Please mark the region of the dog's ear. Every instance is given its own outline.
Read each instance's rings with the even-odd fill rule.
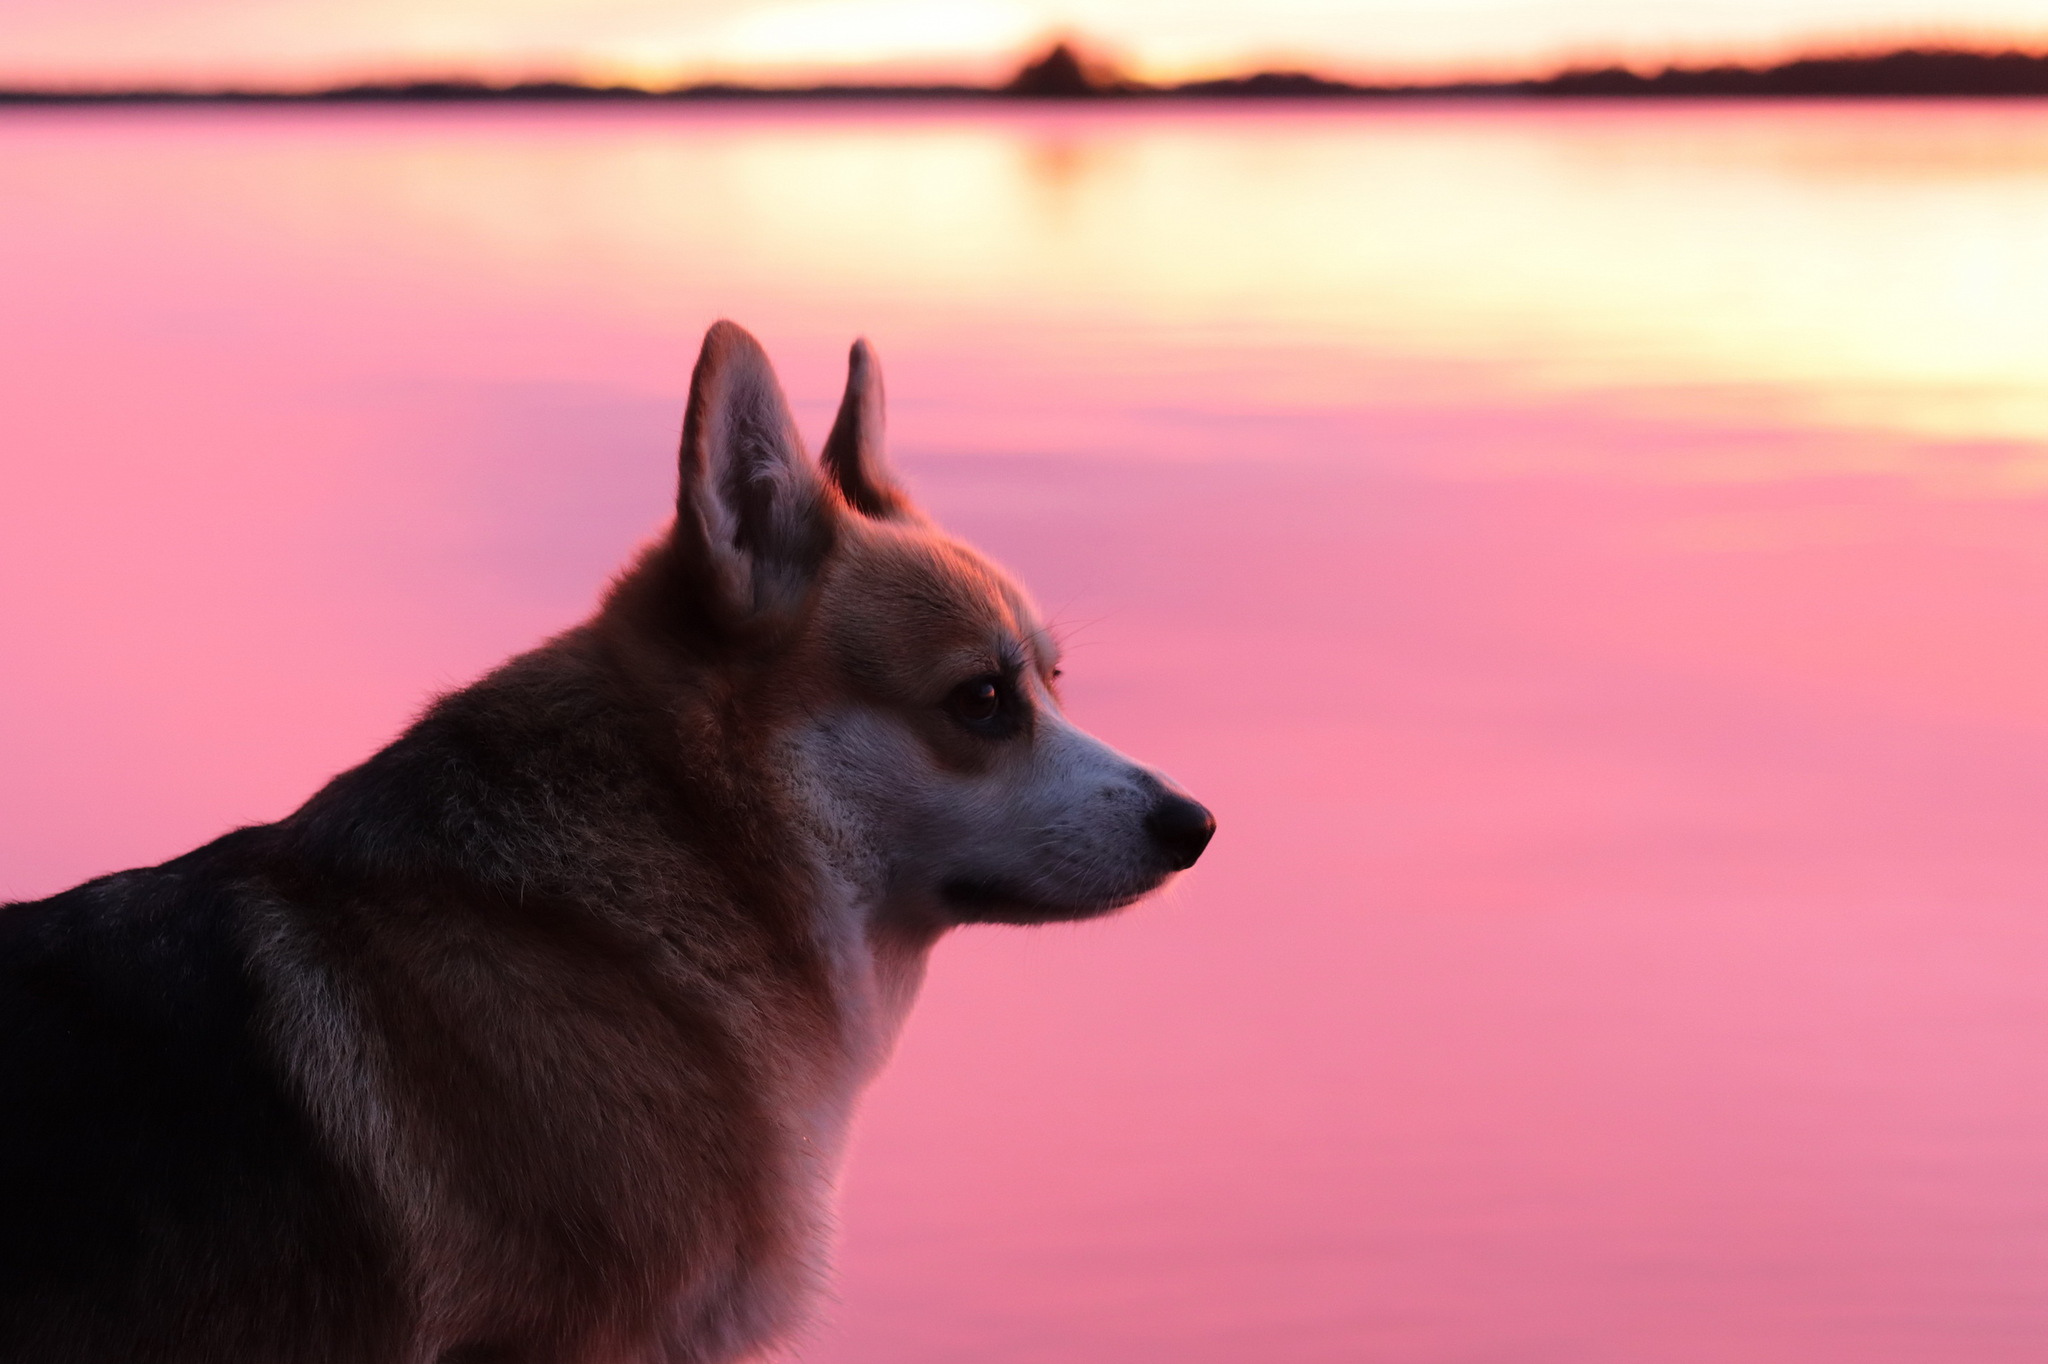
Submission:
[[[675,540],[678,557],[699,605],[718,621],[731,626],[770,624],[799,610],[833,541],[833,515],[823,484],[802,446],[786,401],[763,349],[749,333],[729,321],[719,321],[709,329],[693,374],[683,431]]]
[[[847,385],[832,428],[822,452],[821,464],[848,504],[862,514],[875,519],[904,519],[912,515],[911,503],[888,471],[883,455],[884,395],[881,371],[865,339],[855,341],[850,352]]]

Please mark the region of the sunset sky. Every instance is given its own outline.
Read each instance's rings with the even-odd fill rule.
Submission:
[[[1797,51],[1919,42],[2048,46],[2048,0],[1260,0],[751,0],[7,0],[0,8],[0,82],[104,86],[136,82],[314,84],[341,79],[451,73],[503,79],[548,75],[661,83],[716,77],[768,81],[847,78],[984,80],[1008,71],[1020,53],[1058,33],[1080,34],[1142,77],[1181,78],[1263,66],[1306,66],[1372,78],[1513,74],[1590,61],[1755,60]]]

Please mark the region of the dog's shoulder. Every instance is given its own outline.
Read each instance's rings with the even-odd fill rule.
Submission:
[[[438,698],[397,740],[331,781],[279,827],[268,860],[269,872],[288,881],[315,877],[323,893],[429,882],[470,891],[530,883],[539,863],[549,862],[566,830],[644,811],[674,795],[649,757],[659,744],[641,728],[647,721],[583,640],[571,638],[517,657],[477,682]]]
[[[250,828],[155,868],[106,876],[48,899],[0,907],[0,1132],[0,1356],[9,1359],[150,1358],[152,1332],[207,1332],[201,1307],[266,1293],[284,1309],[314,1261],[371,1263],[374,1237],[340,1175],[329,1166],[256,1030],[254,991],[237,937],[248,876],[270,831]],[[256,1318],[244,1310],[224,1317],[251,1330]],[[365,1324],[330,1323],[348,1336]]]

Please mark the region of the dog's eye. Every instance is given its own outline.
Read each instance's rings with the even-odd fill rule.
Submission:
[[[946,706],[955,717],[970,724],[984,724],[995,719],[1002,709],[1002,691],[999,679],[992,677],[980,677],[963,682],[950,693]]]

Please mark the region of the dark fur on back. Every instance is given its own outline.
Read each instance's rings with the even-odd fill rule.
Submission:
[[[0,1163],[0,1358],[10,1361],[369,1360],[394,1343],[399,1288],[386,1271],[392,1241],[357,1183],[327,1155],[260,1034],[247,964],[236,940],[245,908],[240,884],[271,858],[274,830],[246,830],[152,870],[105,877],[53,898],[0,911]]]

